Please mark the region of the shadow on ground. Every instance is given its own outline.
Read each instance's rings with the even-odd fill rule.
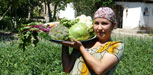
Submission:
[[[18,38],[14,35],[17,33],[12,33],[0,32],[0,41],[5,41],[16,40]]]

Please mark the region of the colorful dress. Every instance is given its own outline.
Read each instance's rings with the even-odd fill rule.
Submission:
[[[120,61],[123,55],[124,48],[124,44],[122,42],[118,41],[114,42],[116,41],[108,41],[110,42],[106,42],[103,46],[97,48],[87,49],[86,50],[92,55],[98,59],[101,59],[105,53],[109,53],[114,55],[117,56],[117,57],[119,60]],[[85,63],[83,58],[82,57],[80,52],[76,53],[75,57],[78,59],[76,60],[73,68],[70,73],[70,75],[95,75],[95,74],[92,70],[88,69]],[[106,75],[114,75],[114,74],[117,64],[115,66],[108,71]]]

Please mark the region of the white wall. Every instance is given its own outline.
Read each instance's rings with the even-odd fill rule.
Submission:
[[[128,8],[128,12],[127,13],[125,8],[124,10],[123,14],[124,12],[123,17],[123,28],[126,29],[131,29],[135,28],[139,26],[140,16],[141,8],[140,7],[137,7],[133,8]]]
[[[125,3],[121,2],[116,2],[117,5],[122,5],[124,7],[123,14],[123,29],[134,29],[139,27],[143,27],[141,26],[146,27],[153,27],[153,13],[152,15],[153,8],[153,4],[149,4],[140,2],[123,2]],[[143,15],[144,9],[145,7],[149,8],[149,16],[145,16]],[[128,12],[126,12],[126,10],[128,7]]]

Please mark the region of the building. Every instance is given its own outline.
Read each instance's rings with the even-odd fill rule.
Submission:
[[[127,1],[123,0],[115,0],[115,3],[114,10],[116,14],[117,18],[118,26],[117,26],[118,28],[127,29],[136,29],[140,30],[144,29],[148,32],[150,32],[153,28],[153,0],[125,0]]]

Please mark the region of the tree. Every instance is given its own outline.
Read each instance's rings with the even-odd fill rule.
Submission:
[[[70,2],[69,0],[45,0],[46,1],[44,1],[46,5],[47,3],[48,11],[49,21],[55,21],[56,19],[56,14],[59,10],[63,10],[65,8],[66,4]],[[53,10],[52,12],[50,9],[50,4],[52,4],[54,9]],[[53,15],[52,16],[52,14],[53,14]]]
[[[113,0],[70,0],[73,2],[74,6],[74,8],[77,12],[76,16],[77,14],[77,16],[83,14],[90,16],[93,16],[93,14],[99,7],[104,6],[110,6],[108,7],[112,6]]]
[[[5,27],[12,27],[11,29],[17,30],[16,28],[20,29],[19,28],[21,27],[21,23],[28,23],[28,21],[31,21],[31,17],[32,19],[35,15],[35,13],[37,14],[41,14],[40,13],[39,11],[43,10],[42,9],[38,10],[38,12],[36,11],[34,12],[35,7],[40,7],[40,8],[42,7],[42,3],[45,3],[45,7],[48,7],[49,12],[48,10],[49,21],[52,22],[50,21],[55,21],[56,19],[56,14],[59,10],[64,9],[64,8],[69,1],[70,0],[0,0],[0,20],[1,22],[4,18],[8,20],[6,20],[0,23],[1,24],[0,28],[5,29]],[[6,21],[12,22],[10,23],[12,24],[7,24],[7,22]],[[51,8],[51,4],[53,9],[54,8],[52,12]],[[7,17],[9,18],[5,18],[5,16]],[[40,15],[36,16],[37,17]]]
[[[24,15],[21,16],[25,16],[26,15],[23,13],[24,12],[19,10],[19,9],[23,7],[23,9],[21,10],[26,9],[26,7],[21,6],[24,5],[28,3],[27,0],[0,0],[0,21],[1,21],[0,25],[1,23],[0,28],[5,29],[6,28],[9,30],[17,30],[15,28],[19,27],[17,26],[17,22],[15,21],[21,20],[19,18],[21,15],[19,14],[24,14]],[[4,18],[6,19],[4,20],[3,21]],[[27,10],[24,11],[25,12]],[[6,18],[4,17],[6,16]],[[8,29],[9,27],[10,29]]]
[[[24,4],[28,3],[27,2],[27,0],[0,0],[0,11],[1,9],[0,16],[0,20],[1,20],[6,16],[4,15],[9,15],[7,14],[12,15],[13,15],[12,12],[14,12]],[[15,13],[14,15],[16,15]]]

